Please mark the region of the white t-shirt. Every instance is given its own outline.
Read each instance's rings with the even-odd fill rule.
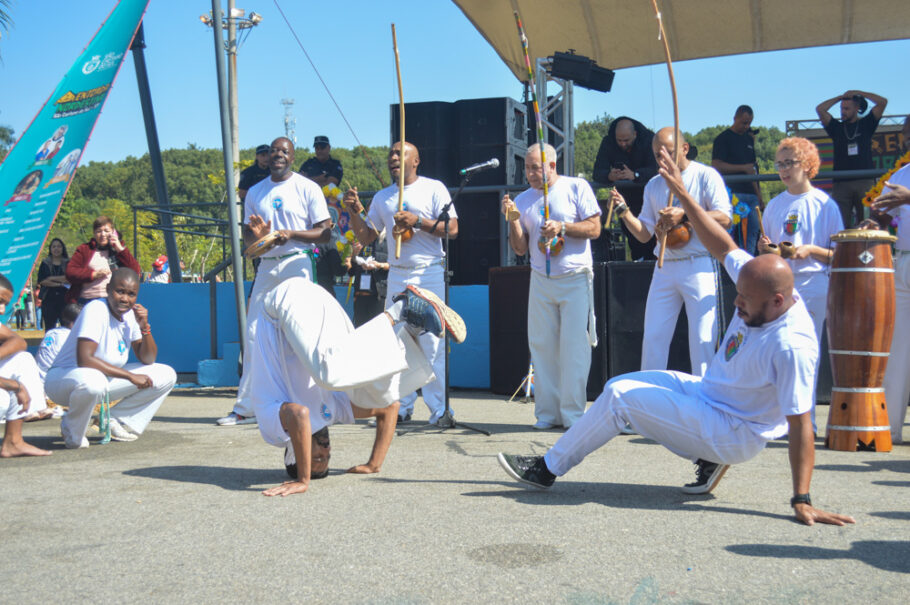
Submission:
[[[71,331],[71,328],[59,327],[46,332],[45,336],[38,348],[35,358],[42,381],[58,355],[66,340]]]
[[[818,355],[818,347],[813,322],[801,298],[794,290],[794,304],[780,317],[759,327],[748,327],[737,314],[732,320],[725,334],[722,345],[711,362],[700,386],[700,394],[711,405],[747,422],[757,434],[767,439],[775,439],[787,433],[786,416],[809,412],[814,402],[814,380]],[[726,255],[724,266],[735,282],[742,267],[754,257],[742,250],[737,250]]]
[[[702,208],[709,211],[715,210],[723,212],[727,217],[732,217],[732,208],[726,187],[721,176],[715,169],[691,160],[682,174],[682,179],[687,191]],[[659,218],[659,212],[667,206],[669,190],[663,177],[656,175],[645,185],[642,211],[638,218],[652,235]],[[689,242],[681,248],[665,250],[665,258],[684,258],[695,255],[706,255],[708,252],[693,229]],[[675,195],[672,202],[673,207],[680,207],[681,203]],[[659,242],[654,251],[655,255],[659,253]]]
[[[593,191],[586,180],[574,177],[559,176],[554,183],[548,185],[548,200],[550,208],[550,220],[572,223],[580,222],[593,216],[600,215],[601,211]],[[541,228],[544,222],[544,212],[543,191],[531,188],[518,195],[514,200],[516,207],[521,213],[520,223],[528,234],[530,257],[532,269],[546,275],[546,254],[537,247]],[[550,275],[561,275],[574,272],[583,267],[592,267],[592,258],[589,239],[566,236],[562,251],[555,255],[551,255]]]
[[[300,231],[312,229],[315,224],[331,218],[323,192],[314,181],[293,172],[288,180],[275,183],[270,176],[249,189],[244,202],[244,223],[249,223],[249,217],[253,214],[260,216],[265,222],[271,221],[271,230],[291,230]],[[292,240],[271,250],[264,256],[273,257],[286,255],[301,250],[312,250],[313,244]]]
[[[398,187],[396,183],[379,191],[372,199],[368,214],[369,218],[378,229],[384,229],[389,252],[389,262],[394,270],[395,266],[407,268],[434,262],[444,257],[441,238],[421,230],[416,230],[410,240],[402,242],[400,259],[394,259],[395,239],[393,232],[394,223],[393,216],[398,210]],[[445,205],[451,200],[450,194],[442,182],[419,175],[415,182],[404,187],[403,209],[420,217],[424,224],[434,223]],[[449,210],[450,218],[458,218],[454,205]]]
[[[898,217],[898,221],[896,249],[904,251],[910,251],[910,205],[902,205],[896,210],[891,211],[889,214]],[[906,165],[893,174],[888,181],[894,184],[910,188],[910,165]]]
[[[77,344],[79,337],[99,343],[94,356],[114,366],[122,367],[127,363],[131,344],[142,339],[141,331],[132,310],[125,313],[122,320],[116,319],[110,312],[106,298],[91,301],[84,306],[51,367],[68,369],[78,367],[77,358]]]
[[[824,192],[814,187],[807,193],[796,195],[784,191],[771,200],[764,211],[762,222],[766,235],[774,243],[785,241],[792,242],[795,246],[811,244],[826,248],[833,247],[830,237],[844,229],[841,214],[837,203]],[[828,265],[810,257],[805,259],[788,260],[794,275],[825,272]]]

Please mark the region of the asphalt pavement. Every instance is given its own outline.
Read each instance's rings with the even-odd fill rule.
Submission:
[[[27,440],[55,451],[49,458],[0,460],[3,560],[0,564],[0,601],[7,603],[234,603],[283,603],[304,598],[323,603],[565,603],[569,604],[905,602],[910,594],[910,446],[896,446],[891,453],[833,452],[818,444],[811,496],[817,507],[854,515],[857,525],[807,527],[794,522],[789,505],[791,486],[786,441],[774,441],[754,460],[730,469],[711,496],[686,496],[678,488],[695,477],[692,463],[639,436],[619,436],[545,491],[524,488],[505,475],[495,459],[497,452],[543,454],[562,432],[532,430],[533,404],[513,403],[485,392],[456,391],[452,400],[457,419],[492,432],[489,437],[464,428],[441,431],[426,425],[427,411],[419,400],[413,433],[396,437],[380,474],[367,476],[346,475],[343,470],[367,460],[375,431],[364,422],[331,428],[332,472],[303,495],[270,499],[259,492],[286,479],[281,450],[264,444],[255,425],[216,427],[213,421],[230,410],[235,390],[175,390],[141,439],[72,451],[63,449],[58,419],[25,424]],[[819,425],[825,426],[827,407],[819,408]]]

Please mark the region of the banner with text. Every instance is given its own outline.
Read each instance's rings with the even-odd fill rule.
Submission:
[[[14,300],[19,296],[39,255],[101,110],[148,4],[148,0],[120,0],[53,92],[0,166],[0,272],[10,280],[14,289]],[[1,320],[6,323],[14,305],[10,304]]]

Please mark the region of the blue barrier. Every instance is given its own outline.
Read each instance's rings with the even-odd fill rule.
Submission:
[[[173,284],[144,283],[140,288],[138,302],[149,310],[149,321],[152,326],[159,351],[158,361],[172,366],[179,373],[197,373],[199,362],[210,359],[209,285],[193,283]],[[472,388],[489,388],[489,303],[487,286],[453,286],[450,290],[451,305],[464,319],[468,328],[468,336],[463,344],[451,344],[450,363],[450,386]],[[238,342],[238,336],[233,283],[218,283],[217,288],[217,350],[220,356],[224,356],[226,343]],[[353,312],[353,301],[345,301],[346,287],[337,286],[336,297],[351,317]],[[235,359],[224,359],[235,368]],[[246,282],[246,292],[250,291],[251,283]]]

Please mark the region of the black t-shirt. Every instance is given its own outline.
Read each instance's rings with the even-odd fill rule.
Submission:
[[[845,123],[833,117],[825,128],[833,143],[834,157],[834,170],[856,170],[873,168],[871,147],[872,137],[880,120],[871,112],[854,123]]]
[[[732,164],[756,164],[756,159],[753,137],[747,133],[739,134],[728,128],[719,134],[714,140],[711,160],[716,159]],[[753,183],[738,183],[729,185],[730,190],[736,193],[755,194]]]
[[[240,189],[248,191],[252,186],[263,180],[270,175],[270,168],[260,168],[257,162],[254,162],[254,164],[248,167],[241,172],[238,187]]]
[[[305,161],[300,167],[299,173],[307,177],[312,178],[323,174],[327,177],[334,177],[338,179],[338,183],[341,184],[343,177],[343,171],[341,163],[336,159],[329,157],[325,163],[320,162],[315,156]]]

